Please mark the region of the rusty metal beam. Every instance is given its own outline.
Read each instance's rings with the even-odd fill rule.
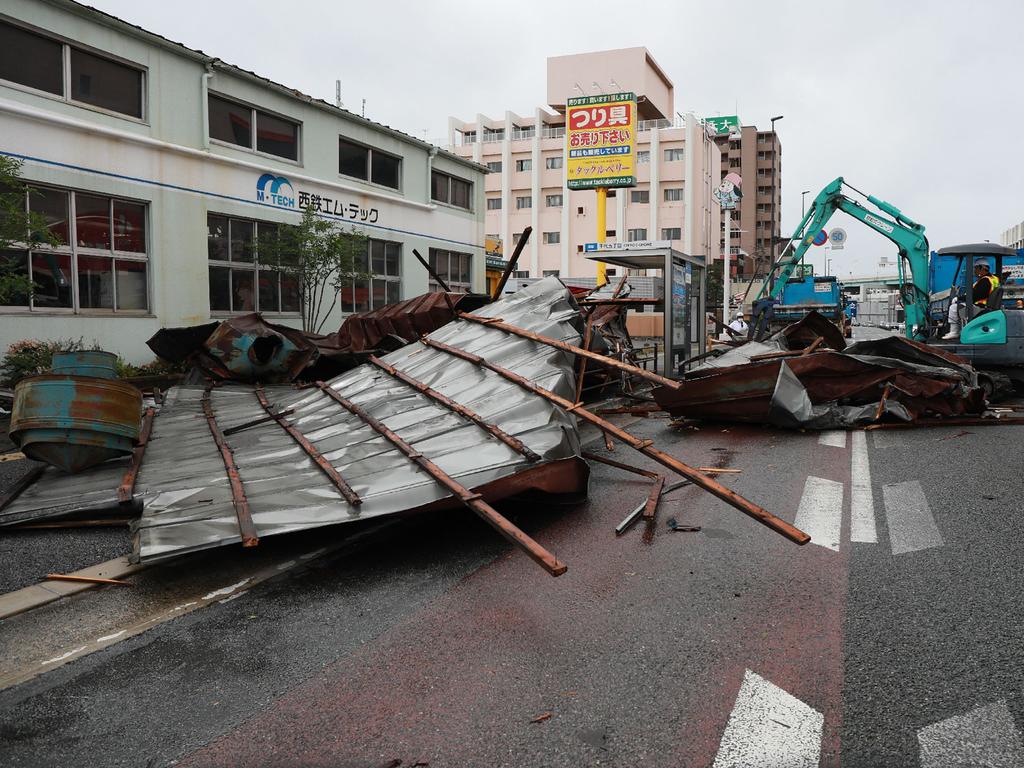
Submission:
[[[203,410],[212,436],[217,447],[221,454],[231,489],[233,504],[242,541],[243,547],[252,547],[258,544],[258,535],[252,519],[250,507],[233,456],[232,450],[227,444],[217,422],[210,398],[212,386],[207,385],[201,401]]]
[[[137,478],[151,434],[155,411],[155,407],[148,407],[145,412],[140,433],[139,441],[133,451],[129,465],[117,490],[118,501],[123,503],[132,500]]]
[[[255,392],[257,399],[270,418],[283,428],[286,432],[302,449],[338,490],[351,506],[357,507],[362,503],[361,499],[336,469],[319,451],[295,426],[286,421],[281,413],[275,413],[267,398],[262,385],[256,385]]]
[[[362,421],[387,440],[397,449],[431,476],[437,483],[445,488],[504,536],[523,550],[553,576],[559,576],[567,570],[566,566],[534,540],[504,517],[483,500],[480,494],[472,492],[415,449],[396,433],[368,413],[323,382],[317,382],[317,386],[323,393]]]
[[[581,407],[580,403],[572,403],[558,395],[540,387],[515,372],[494,364],[475,354],[424,337],[420,341],[424,344],[492,371],[531,392],[550,401],[594,425],[652,459],[684,477],[769,528],[798,544],[805,544],[810,541],[810,536],[789,523],[775,516],[701,472],[653,446],[653,441],[640,439],[613,424]]]
[[[677,389],[681,388],[681,383],[647,371],[643,369],[597,353],[592,352],[556,339],[549,338],[504,322],[500,319],[483,317],[463,312],[457,312],[459,318],[497,329],[573,354],[581,356],[601,365],[607,366],[672,389]]]
[[[28,471],[12,486],[2,493],[0,493],[0,510],[2,510],[12,502],[25,490],[40,478],[46,467],[44,464],[39,464]]]
[[[541,457],[520,440],[501,429],[497,426],[484,420],[471,409],[457,402],[393,366],[374,356],[370,356],[369,362],[428,398],[440,404],[470,421],[525,457],[531,462],[539,461]]]
[[[520,256],[527,243],[532,232],[532,226],[527,226],[523,231],[516,245],[508,263],[499,280],[491,297],[492,302],[499,299],[512,272],[515,268],[518,262]]]
[[[604,464],[652,479],[656,479],[662,476],[657,473],[649,470],[643,469],[607,458],[584,450],[580,455],[585,459]]]
[[[665,476],[659,476],[651,490],[644,508],[643,517],[646,521],[654,521],[659,501],[665,485]]]
[[[421,255],[416,249],[413,249],[413,254],[421,264],[427,271],[430,276],[434,279],[446,294],[452,292],[448,285],[437,273]]]

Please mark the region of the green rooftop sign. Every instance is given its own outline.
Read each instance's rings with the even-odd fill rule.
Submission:
[[[740,124],[738,116],[735,115],[731,116],[706,117],[705,121],[717,135],[727,135],[738,134],[740,131]]]

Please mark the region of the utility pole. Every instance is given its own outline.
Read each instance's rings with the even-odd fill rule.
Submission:
[[[724,229],[724,240],[725,244],[723,256],[723,303],[722,318],[723,324],[727,326],[730,321],[729,317],[731,293],[730,275],[731,269],[731,221],[732,207],[724,207],[725,218]],[[723,330],[722,339],[729,339],[728,333]]]

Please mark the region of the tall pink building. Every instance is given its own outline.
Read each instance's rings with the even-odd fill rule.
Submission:
[[[547,58],[547,105],[524,117],[508,110],[502,119],[478,114],[472,123],[450,117],[448,143],[453,152],[487,166],[491,172],[485,179],[486,236],[501,241],[506,258],[524,229],[531,225],[534,233],[520,260],[518,276],[588,277],[596,274],[596,264],[583,256],[584,243],[597,241],[596,191],[566,188],[565,139],[565,104],[570,97],[630,91],[638,96],[637,186],[609,191],[606,237],[608,242],[669,241],[675,249],[705,258],[708,263],[720,256],[720,213],[712,194],[721,177],[721,153],[697,116],[675,112],[673,84],[645,47],[640,47]]]

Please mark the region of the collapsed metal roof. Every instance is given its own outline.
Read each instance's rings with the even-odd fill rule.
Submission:
[[[490,488],[490,499],[537,484],[568,491],[587,482],[574,418],[554,404],[475,364],[416,342],[312,389],[184,386],[172,390],[156,419],[135,484],[134,497],[143,501],[143,514],[134,526],[134,555],[146,561],[271,535],[354,521],[421,508],[453,498],[452,491],[419,465],[414,454],[421,454],[466,489]],[[479,323],[455,321],[430,334],[430,339],[486,358],[571,401],[575,382],[571,354]],[[523,329],[574,344],[580,342],[580,314],[566,287],[551,277],[477,311],[479,317],[497,317]],[[2,515],[12,520],[53,507],[100,506],[116,503],[116,491],[130,464],[120,459],[79,475],[65,476],[48,469],[43,481],[26,490]],[[382,423],[415,451],[405,453],[369,422]],[[562,464],[562,478],[539,470],[557,462]],[[520,479],[503,489],[492,484],[515,475]],[[341,401],[348,402],[364,415],[349,410]]]

